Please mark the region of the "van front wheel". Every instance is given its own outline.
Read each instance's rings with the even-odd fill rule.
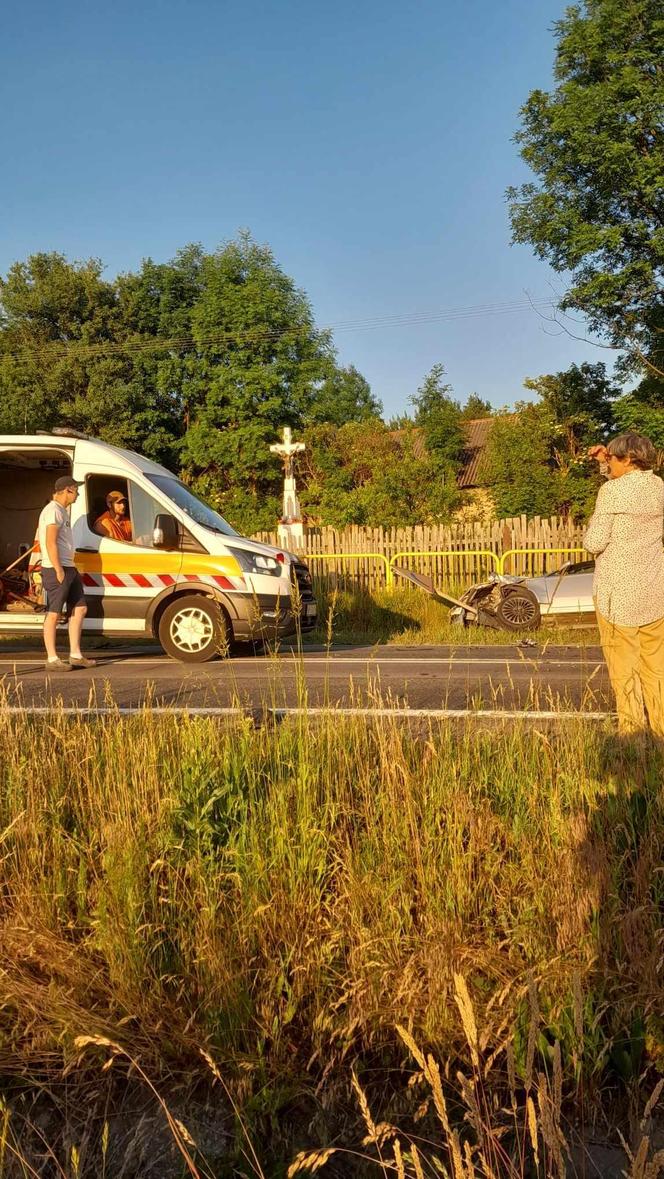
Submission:
[[[182,662],[202,663],[227,654],[229,647],[229,629],[225,614],[215,601],[202,595],[183,595],[167,606],[160,618],[158,626],[159,642],[167,655]]]

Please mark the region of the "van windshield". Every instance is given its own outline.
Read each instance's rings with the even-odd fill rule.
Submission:
[[[199,498],[182,482],[173,476],[147,474],[146,478],[180,507],[189,517],[202,526],[218,533],[234,536],[238,534],[226,520]]]

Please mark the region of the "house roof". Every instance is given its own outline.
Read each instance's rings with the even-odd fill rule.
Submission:
[[[478,487],[479,472],[482,458],[488,439],[492,423],[495,419],[491,417],[465,420],[462,424],[466,437],[466,445],[463,453],[462,464],[457,477],[457,485],[463,489]],[[416,427],[413,431],[413,452],[416,458],[425,458],[427,454],[427,449],[422,430]],[[393,430],[391,435],[397,439],[403,434],[403,430]]]
[[[489,417],[477,419],[469,419],[464,424],[467,440],[461,468],[457,477],[457,483],[460,488],[470,488],[478,486],[479,469],[494,418]]]

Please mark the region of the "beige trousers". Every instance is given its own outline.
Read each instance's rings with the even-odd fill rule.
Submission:
[[[610,681],[616,697],[619,729],[621,733],[629,733],[643,728],[649,723],[652,733],[664,738],[664,618],[644,626],[636,627],[621,626],[608,621],[597,611],[600,639],[607,665]]]

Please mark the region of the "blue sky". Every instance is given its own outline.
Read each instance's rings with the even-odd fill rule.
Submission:
[[[4,8],[0,67],[0,96],[6,169],[0,189],[0,272],[36,250],[60,250],[70,258],[101,257],[109,275],[136,268],[146,255],[164,261],[191,240],[211,249],[244,228],[272,247],[280,264],[308,294],[319,324],[340,325],[334,333],[341,361],[357,365],[391,413],[401,412],[431,366],[441,361],[459,398],[474,390],[499,406],[523,395],[522,380],[585,360],[611,360],[611,354],[558,332],[533,310],[445,320],[444,311],[550,297],[563,283],[525,247],[510,247],[504,190],[528,176],[512,142],[519,107],[534,86],[549,87],[554,50],[551,28],[565,6],[557,0],[413,0],[339,0],[333,5],[292,0],[116,0],[112,3],[31,0]],[[394,316],[387,326],[360,325]]]

